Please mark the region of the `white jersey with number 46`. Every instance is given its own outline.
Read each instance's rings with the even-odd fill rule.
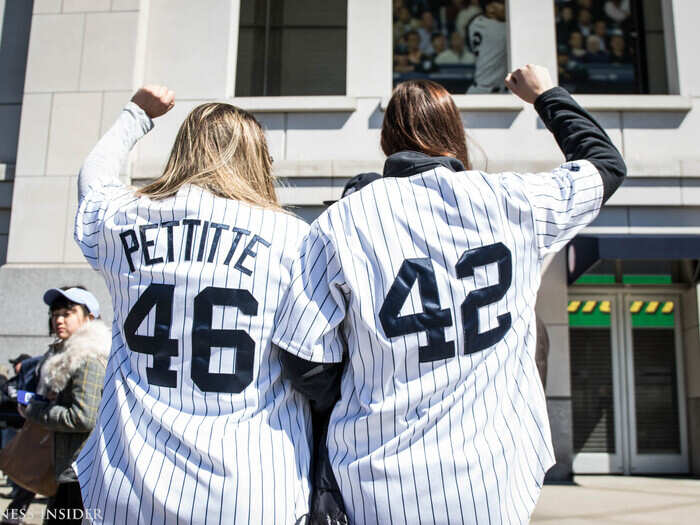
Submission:
[[[347,365],[342,379],[340,399],[331,416],[327,442],[331,463],[353,524],[469,523],[526,523],[534,508],[545,473],[554,462],[545,398],[534,359],[536,326],[534,310],[543,255],[558,250],[596,216],[602,201],[603,189],[600,173],[587,161],[568,162],[551,173],[532,175],[454,172],[443,166],[408,177],[384,177],[332,206],[314,223],[302,249],[273,339],[274,343],[309,362],[341,362],[347,350]]]
[[[293,523],[309,509],[310,418],[306,402],[281,379],[278,351],[270,343],[277,308],[290,281],[290,269],[308,225],[290,215],[218,197],[196,186],[184,185],[174,197],[156,201],[138,196],[115,178],[128,149],[150,128],[150,121],[138,107],[130,103],[87,160],[81,175],[90,179],[90,191],[82,198],[76,220],[75,237],[87,260],[104,276],[112,298],[114,311],[113,342],[98,420],[76,463],[85,508],[90,510],[98,523],[158,524]]]

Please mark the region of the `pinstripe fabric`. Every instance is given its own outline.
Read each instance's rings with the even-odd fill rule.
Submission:
[[[333,205],[313,223],[292,273],[292,282],[282,306],[272,342],[300,357],[315,362],[341,362],[346,340],[348,364],[341,382],[342,397],[331,415],[328,438],[331,462],[353,524],[473,523],[526,523],[537,501],[544,475],[554,462],[545,398],[534,360],[536,327],[534,311],[543,255],[560,248],[597,215],[603,196],[602,178],[588,161],[567,163],[551,173],[531,175],[470,172],[454,173],[443,167],[407,178],[384,178]],[[388,337],[379,314],[405,260],[429,259],[436,282],[439,305],[429,306],[450,311],[451,325],[444,328],[444,339],[456,349],[455,356],[421,363],[419,347],[427,345],[428,325],[417,333]],[[500,242],[512,259],[512,281],[502,298],[477,309],[479,334],[495,329],[508,312],[512,323],[494,345],[465,354],[467,340],[461,307],[471,292],[496,286],[504,277],[495,263],[475,267],[472,276],[458,279],[455,267],[464,253]],[[400,309],[403,317],[424,312],[425,294],[415,282]]]
[[[308,484],[310,419],[306,402],[281,380],[279,359],[270,343],[275,313],[290,280],[290,269],[309,226],[290,215],[251,207],[240,202],[218,198],[195,186],[184,186],[175,197],[159,201],[136,197],[131,190],[113,182],[94,185],[79,207],[74,235],[88,261],[103,274],[112,297],[115,315],[112,348],[97,425],[73,467],[78,472],[85,508],[100,509],[105,523],[173,524],[178,523],[293,523],[308,510],[309,488]],[[239,393],[208,391],[195,382],[193,369],[201,358],[194,349],[195,300],[209,287],[250,292],[257,304],[257,314],[244,313],[241,307],[210,305],[211,321],[203,330],[242,330],[254,343],[252,381]],[[125,324],[130,313],[152,284],[173,286],[172,315],[166,337],[177,342],[177,355],[171,356],[167,370],[175,372],[176,382],[172,387],[149,383],[148,368],[156,368],[154,356],[129,349]],[[207,374],[244,374],[236,368],[238,348],[221,348],[212,343]],[[141,336],[155,336],[158,306],[150,307],[135,334]],[[131,272],[126,249],[138,242],[140,248],[129,255],[135,268]],[[123,239],[121,235],[130,230],[135,234]]]

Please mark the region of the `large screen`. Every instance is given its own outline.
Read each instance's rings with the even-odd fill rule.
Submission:
[[[393,77],[394,85],[406,80],[418,78],[427,78],[442,84],[451,94],[505,93],[504,79],[508,71],[506,1],[460,0],[395,0],[393,4]]]
[[[555,0],[557,47],[559,83],[570,91],[580,93],[620,94],[633,93],[668,93],[661,4],[660,0]]]

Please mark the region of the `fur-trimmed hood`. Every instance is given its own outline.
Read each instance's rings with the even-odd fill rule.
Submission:
[[[111,347],[112,339],[111,331],[102,321],[96,320],[87,323],[69,338],[63,342],[61,351],[47,358],[43,363],[41,367],[39,384],[37,390],[39,394],[44,395],[50,391],[58,393],[65,389],[70,379],[86,362],[90,358],[94,358],[106,366]]]

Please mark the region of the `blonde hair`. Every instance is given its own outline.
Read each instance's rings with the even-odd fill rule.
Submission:
[[[173,196],[184,184],[192,184],[203,188],[217,196],[241,201],[261,208],[282,210],[276,195],[272,170],[272,163],[263,129],[252,114],[233,105],[222,103],[205,103],[192,110],[179,129],[167,163],[162,174],[157,180],[138,190],[136,194],[155,199],[162,199]]]

